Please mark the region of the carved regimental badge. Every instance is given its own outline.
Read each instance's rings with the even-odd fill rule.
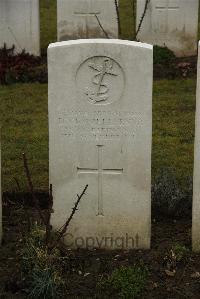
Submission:
[[[96,105],[104,105],[109,104],[120,99],[122,95],[124,88],[124,74],[122,69],[120,65],[116,61],[109,57],[103,56],[97,56],[88,59],[82,63],[77,72],[76,80],[78,89],[81,96],[85,99],[90,103]]]

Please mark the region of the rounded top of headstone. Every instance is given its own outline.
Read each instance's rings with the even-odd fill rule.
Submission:
[[[122,45],[131,46],[135,47],[148,49],[152,50],[153,49],[153,45],[145,43],[138,42],[126,40],[114,39],[77,39],[79,40],[74,40],[58,42],[49,44],[48,50],[49,49],[57,47],[60,47],[76,45],[85,44],[109,44]]]

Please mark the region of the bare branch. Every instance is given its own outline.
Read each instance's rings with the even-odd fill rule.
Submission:
[[[75,204],[72,210],[71,214],[63,226],[63,227],[60,228],[61,231],[58,233],[58,237],[57,238],[53,244],[49,249],[52,250],[58,243],[65,234],[70,223],[76,211],[81,199],[85,193],[88,187],[88,184],[87,184],[81,194],[82,195],[79,195],[77,194],[78,199],[77,200],[75,203]]]
[[[18,179],[15,177],[13,177],[14,180],[16,184],[18,191],[20,191],[20,185]]]
[[[133,29],[134,27],[133,32],[133,36],[135,40],[136,36],[136,4],[135,0],[132,0],[132,5],[133,19]]]
[[[52,187],[52,184],[50,184],[49,193],[49,197],[48,208],[47,212],[48,212],[47,216],[46,225],[46,245],[48,244],[50,237],[51,229],[50,220],[52,211],[53,203]]]
[[[118,34],[120,37],[121,33],[121,27],[120,16],[119,12],[118,1],[116,0],[114,0],[116,11],[117,16],[118,30]]]
[[[33,189],[33,184],[32,182],[30,173],[27,160],[26,155],[24,152],[22,155],[23,156],[23,160],[25,172],[28,182],[30,192],[32,196],[32,198],[36,208],[43,223],[44,224],[46,225],[46,221],[44,215],[42,213],[41,209],[39,205],[38,199],[35,196]]]
[[[150,2],[150,0],[146,0],[144,9],[140,22],[137,30],[135,36],[136,39],[137,37],[137,36],[141,28],[144,18],[145,17],[149,2]]]
[[[109,40],[109,37],[107,33],[103,27],[97,15],[95,13],[95,16],[100,27],[104,33],[107,39],[108,38]]]

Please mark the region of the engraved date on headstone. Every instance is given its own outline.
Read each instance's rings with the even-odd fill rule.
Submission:
[[[61,131],[61,135],[71,138],[75,138],[78,137],[82,139],[88,140],[95,139],[119,139],[123,137],[132,138],[134,137],[137,130],[142,124],[142,115],[127,111],[121,111],[117,112],[113,111],[98,111],[94,112],[74,111],[69,111],[65,112],[60,112],[58,116],[58,123]]]

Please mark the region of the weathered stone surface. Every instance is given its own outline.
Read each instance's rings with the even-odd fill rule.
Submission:
[[[1,183],[1,127],[0,130],[0,244],[1,246],[2,238],[2,198]]]
[[[178,56],[189,56],[196,55],[197,47],[198,19],[198,14],[199,0],[150,0],[147,11],[142,24],[141,29],[138,35],[138,40],[152,44],[162,46],[166,46],[174,52]],[[146,0],[137,0],[137,24],[137,29],[142,15],[144,11]]]
[[[196,104],[196,110],[195,131],[195,136],[194,157],[194,168],[193,187],[193,211],[192,216],[193,220],[192,231],[192,236],[193,250],[196,251],[200,251],[200,57],[198,57],[198,65],[197,70],[198,68],[197,79],[197,83]],[[199,55],[200,53],[200,42],[199,44]]]
[[[107,38],[107,34],[109,38],[118,38],[118,29],[117,16],[115,4],[114,0],[57,0],[57,29],[58,41],[64,41],[73,39],[90,38]]]
[[[76,194],[81,192],[85,185],[89,185],[87,192],[80,204],[79,208],[70,224],[68,233],[65,239],[66,243],[72,247],[98,247],[111,249],[118,248],[150,248],[151,216],[151,155],[152,119],[152,46],[135,42],[118,40],[96,39],[55,43],[50,45],[48,51],[49,87],[49,120],[50,182],[53,186],[54,210],[51,221],[54,229],[60,228],[68,217],[76,199]]]
[[[3,46],[5,42],[8,47],[12,47],[12,45],[15,45],[16,51],[19,52],[24,49],[28,52],[35,55],[40,55],[40,37],[39,14],[39,0],[1,0],[0,3],[0,47],[4,47]]]

